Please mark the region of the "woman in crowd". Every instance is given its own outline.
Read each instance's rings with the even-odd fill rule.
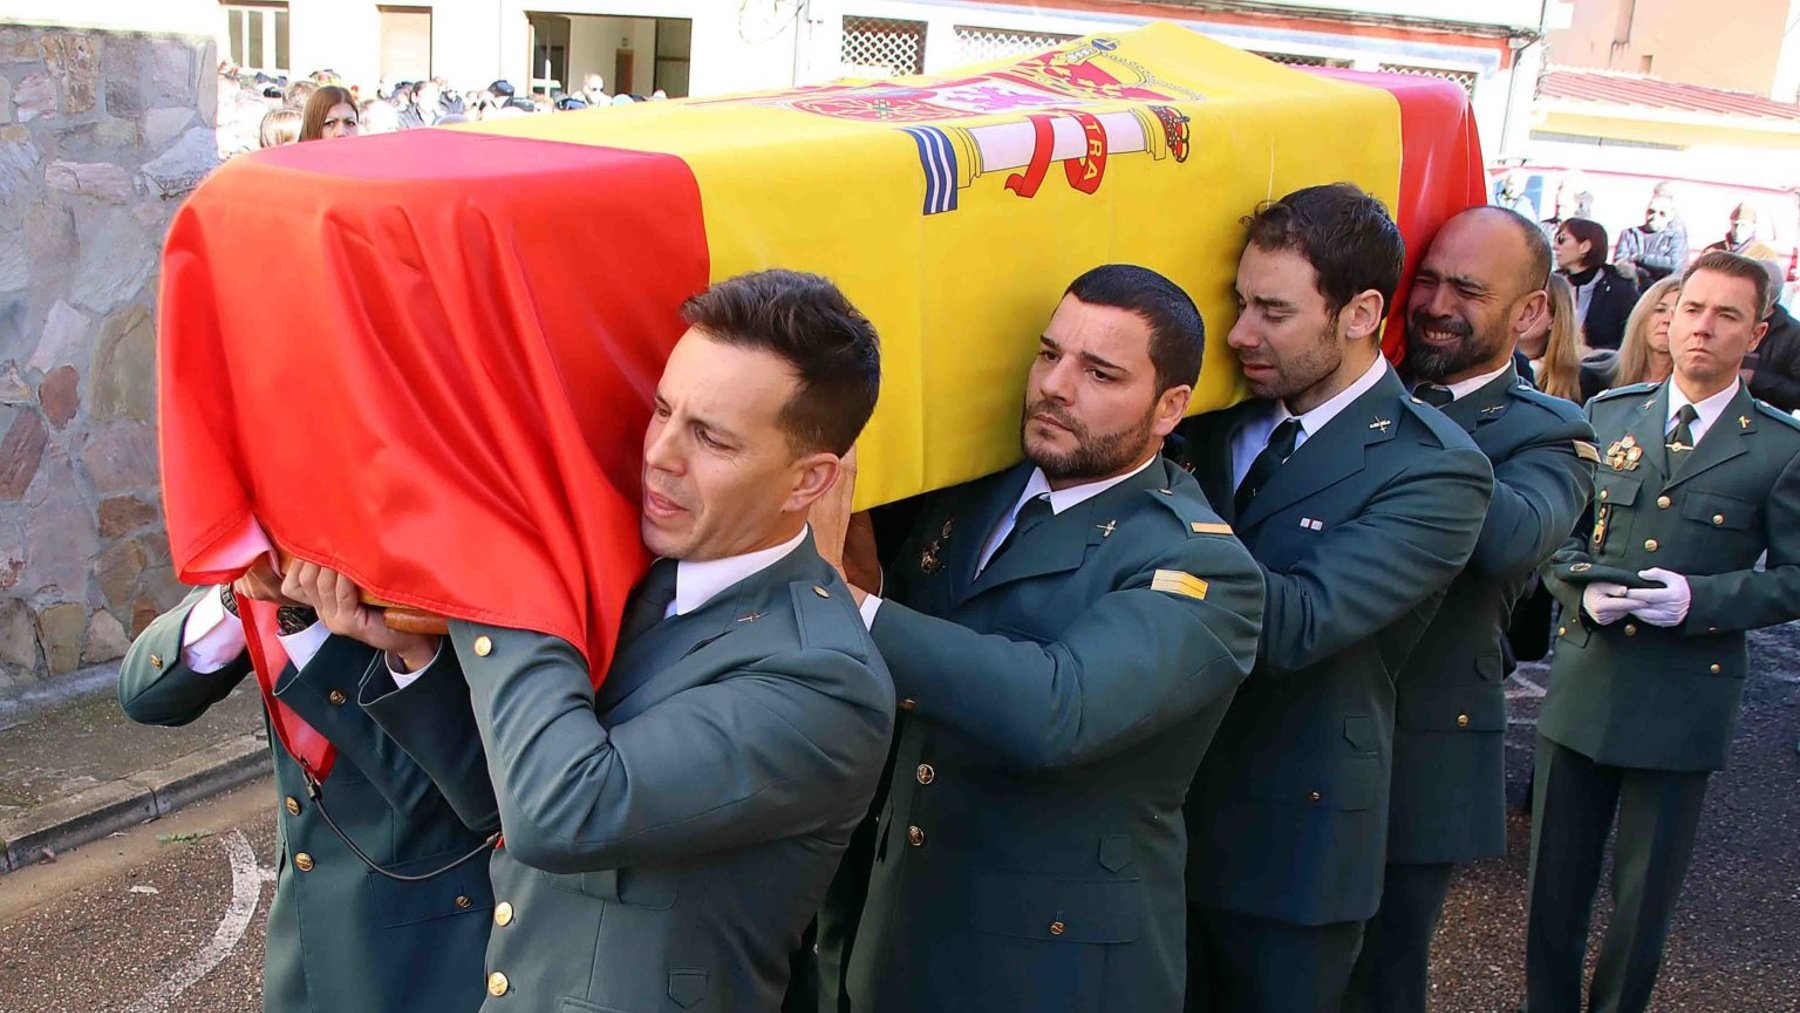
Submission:
[[[272,109],[264,115],[259,128],[259,147],[266,149],[280,146],[298,141],[302,124],[302,115],[299,111],[288,108]]]
[[[1556,233],[1553,250],[1558,269],[1565,274],[1575,293],[1576,308],[1588,346],[1597,349],[1617,349],[1620,345],[1626,321],[1637,298],[1636,285],[1607,262],[1608,238],[1605,227],[1589,219],[1575,218],[1562,222]]]
[[[1631,312],[1618,358],[1618,364],[1610,386],[1622,386],[1635,383],[1652,382],[1660,383],[1671,375],[1673,368],[1669,347],[1669,330],[1680,286],[1679,277],[1672,276],[1655,283],[1647,290]]]
[[[348,89],[335,85],[326,85],[318,88],[307,100],[303,114],[299,141],[309,141],[354,136],[358,133],[360,121],[355,98]]]

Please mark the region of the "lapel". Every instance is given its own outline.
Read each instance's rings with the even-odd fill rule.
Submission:
[[[1508,409],[1510,392],[1520,382],[1515,368],[1509,364],[1506,370],[1493,380],[1464,397],[1458,398],[1439,410],[1472,435],[1479,429],[1500,419]]]
[[[1375,385],[1344,408],[1317,433],[1311,433],[1256,497],[1236,526],[1245,533],[1271,515],[1334,484],[1364,468],[1366,447],[1393,439],[1401,424],[1399,399],[1406,397],[1406,390],[1390,367]]]
[[[684,659],[716,643],[740,635],[777,608],[787,607],[786,588],[790,582],[809,579],[809,562],[818,559],[810,532],[801,545],[777,562],[727,588],[690,613],[665,619],[632,641],[620,645],[605,680],[596,696],[596,710],[603,714],[617,708]]]
[[[1035,468],[1028,460],[996,475],[991,481],[980,481],[970,488],[969,500],[964,510],[951,509],[953,514],[967,514],[956,523],[961,536],[950,541],[948,557],[943,561],[951,578],[951,601],[959,604],[969,596],[976,581],[976,569],[982,552],[1000,520],[1017,502]]]
[[[1668,391],[1671,380],[1663,383],[1651,394],[1641,397],[1635,403],[1626,401],[1627,423],[1619,442],[1623,442],[1625,436],[1630,436],[1642,451],[1639,468],[1647,468],[1657,476],[1658,482],[1645,484],[1666,484],[1669,473],[1669,466],[1663,430],[1668,416]],[[1602,448],[1602,465],[1614,451],[1613,446]]]
[[[1737,391],[1722,414],[1709,428],[1693,450],[1687,452],[1674,468],[1674,473],[1664,487],[1670,488],[1731,459],[1749,452],[1748,437],[1756,428],[1756,410],[1746,386],[1740,380]]]
[[[1125,497],[1137,491],[1161,487],[1169,478],[1166,463],[1159,457],[1146,468],[1109,489],[1059,513],[1022,535],[1004,554],[994,558],[957,601],[958,607],[969,599],[1017,581],[1077,569],[1083,564],[1090,548],[1109,538]],[[1014,499],[1023,487],[1022,483],[1013,492]]]
[[[1232,446],[1235,434],[1244,423],[1244,418],[1253,408],[1268,404],[1264,400],[1245,401],[1224,412],[1210,424],[1198,428],[1198,438],[1189,449],[1192,475],[1196,479],[1213,510],[1227,523],[1235,523],[1235,489],[1233,481],[1234,465]]]

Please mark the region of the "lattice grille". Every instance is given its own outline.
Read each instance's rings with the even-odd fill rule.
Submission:
[[[962,64],[983,62],[1008,57],[1022,56],[1052,47],[1077,37],[1073,35],[1012,30],[959,25],[954,28],[957,41],[957,63]]]
[[[924,73],[926,23],[919,21],[847,16],[843,20],[843,33],[840,60],[845,72],[856,76],[888,77]]]
[[[1292,66],[1315,67],[1349,67],[1351,61],[1320,56],[1289,53],[1250,51],[1257,55],[1274,62]]]
[[[1383,63],[1379,68],[1381,72],[1434,77],[1453,82],[1459,86],[1468,94],[1472,96],[1479,76],[1473,72]]]

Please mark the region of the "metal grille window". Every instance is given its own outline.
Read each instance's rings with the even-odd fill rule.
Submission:
[[[1479,76],[1475,72],[1384,63],[1379,66],[1380,72],[1435,77],[1457,84],[1468,94],[1472,96]]]
[[[1312,67],[1334,67],[1343,68],[1351,65],[1349,60],[1302,54],[1271,52],[1251,51],[1253,54],[1277,63],[1293,66]]]
[[[843,17],[843,34],[840,59],[844,72],[859,76],[888,77],[924,73],[926,22],[918,21],[849,16]]]
[[[957,64],[975,63],[1030,54],[1052,47],[1077,37],[1073,35],[966,26],[959,25],[954,28],[957,44]]]

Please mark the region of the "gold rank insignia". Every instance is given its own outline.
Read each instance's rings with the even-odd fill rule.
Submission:
[[[1610,445],[1606,455],[1606,461],[1615,471],[1627,471],[1637,468],[1642,455],[1642,448],[1637,444],[1634,435],[1628,434],[1619,440]]]
[[[946,519],[937,538],[930,540],[922,550],[919,563],[921,571],[929,575],[935,575],[943,571],[944,565],[940,557],[945,544],[952,534],[955,519],[953,515]]]
[[[1101,531],[1103,539],[1109,537],[1116,529],[1116,520],[1109,520],[1103,524],[1095,525],[1096,528]]]
[[[1207,581],[1178,570],[1160,569],[1154,571],[1151,589],[1157,591],[1203,600],[1205,600],[1209,586]]]
[[[1194,533],[1199,534],[1228,535],[1233,533],[1232,529],[1229,524],[1221,523],[1210,523],[1197,521],[1191,523],[1191,528]]]
[[[1752,421],[1746,416],[1740,415],[1737,420],[1741,429],[1748,429]]]
[[[1601,459],[1597,446],[1593,443],[1577,440],[1573,442],[1578,458],[1594,463],[1599,463]]]

